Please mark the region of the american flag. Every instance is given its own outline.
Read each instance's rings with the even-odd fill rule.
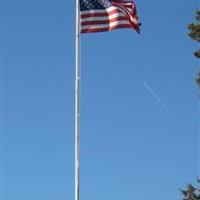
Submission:
[[[139,24],[135,3],[131,0],[80,0],[80,17],[81,33],[86,33],[97,32],[108,31],[116,29],[125,28],[132,28],[139,32],[140,22]]]

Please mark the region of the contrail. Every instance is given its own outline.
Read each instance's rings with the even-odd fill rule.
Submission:
[[[143,85],[150,93],[162,107],[172,119],[176,121],[179,125],[181,124],[179,120],[177,120],[175,116],[172,114],[170,110],[163,102],[159,97],[152,89],[145,81],[141,82],[143,83]]]

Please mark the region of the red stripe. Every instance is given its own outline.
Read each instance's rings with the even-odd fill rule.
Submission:
[[[86,29],[81,31],[81,33],[90,33],[99,32],[110,31],[115,29],[128,28],[132,28],[132,26],[128,24],[124,25],[126,24],[122,25],[118,25],[106,28],[102,28],[92,29]]]
[[[123,4],[121,5],[127,8],[132,8],[134,6],[132,5],[123,5]]]
[[[126,3],[132,3],[133,5],[133,1],[125,1],[115,0],[115,2],[119,3],[123,3],[121,4]]]
[[[87,25],[91,25],[106,24],[110,24],[110,23],[122,20],[127,20],[128,21],[127,17],[125,16],[120,16],[122,17],[117,17],[112,19],[104,20],[100,20],[86,21],[81,23],[82,26]]]

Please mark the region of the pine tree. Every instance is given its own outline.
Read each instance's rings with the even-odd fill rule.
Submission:
[[[182,200],[200,200],[200,192],[199,185],[200,181],[198,180],[197,179],[198,185],[198,187],[197,188],[192,185],[193,184],[188,184],[186,188],[186,190],[181,190],[181,192],[183,195],[183,196]]]
[[[181,200],[200,200],[200,179],[197,179],[197,187],[195,187],[191,184],[189,184],[187,185],[185,190],[181,190],[183,197]],[[196,15],[197,24],[194,24],[192,23],[188,25],[188,29],[190,30],[189,34],[190,38],[198,42],[200,42],[200,10],[197,10]],[[194,55],[198,58],[200,58],[200,49],[195,52],[194,51]],[[200,71],[196,80],[200,88]]]
[[[196,24],[192,23],[188,25],[188,29],[190,30],[189,34],[190,38],[199,43],[200,41],[200,10],[197,10],[196,13],[196,18],[197,22]],[[193,54],[198,58],[200,58],[200,49],[198,50]],[[198,77],[196,80],[199,86],[200,86],[200,71]]]

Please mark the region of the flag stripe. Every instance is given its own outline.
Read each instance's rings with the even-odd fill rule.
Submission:
[[[86,29],[82,30],[82,33],[91,33],[98,32],[109,31],[117,29],[125,28],[129,28],[133,27],[129,24],[118,24],[118,25],[110,27],[104,28],[89,29]]]
[[[105,12],[97,13],[90,12],[92,13],[88,12],[87,14],[83,14],[83,16],[81,13],[81,18],[84,19],[82,18],[96,17],[110,16],[117,13],[121,13],[122,12],[117,9],[113,10],[109,12],[106,12],[106,10],[103,11]]]
[[[108,24],[114,22],[116,22],[122,20],[124,21],[125,19],[127,22],[127,17],[125,16],[120,16],[122,17],[111,18],[113,19],[101,20],[87,21],[81,23],[82,26],[86,25],[99,24]]]
[[[122,13],[116,12],[118,13],[111,14],[113,15],[105,16],[106,15],[102,16],[98,16],[92,17],[83,18],[82,17],[81,22],[93,21],[104,20],[108,20],[109,19],[110,20],[114,18],[120,17],[124,17],[126,16]]]

